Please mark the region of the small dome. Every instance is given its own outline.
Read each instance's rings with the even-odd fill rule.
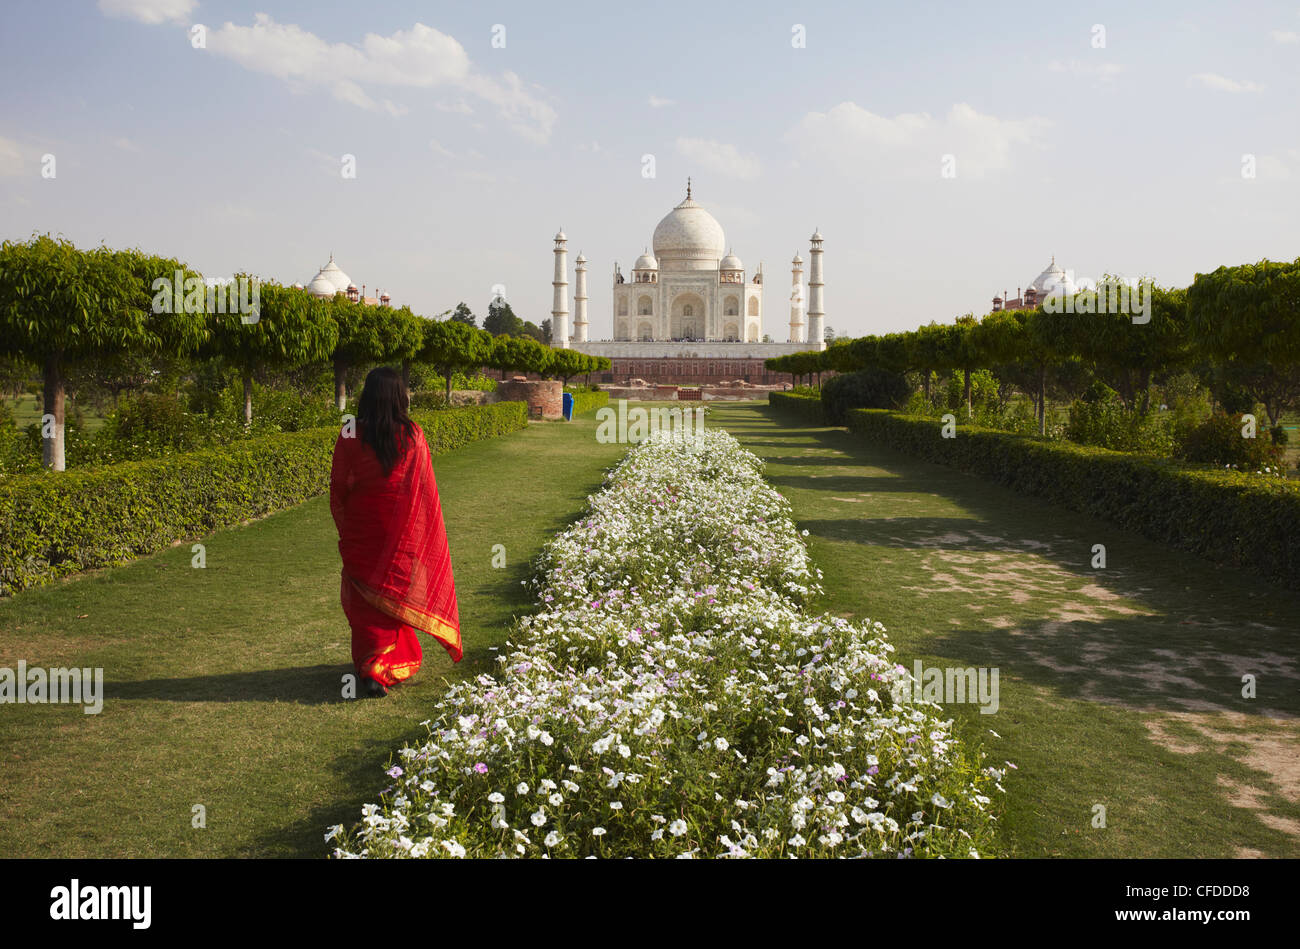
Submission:
[[[824,239],[819,229],[816,229],[810,239],[812,241],[823,241]]]
[[[567,241],[567,237],[561,228],[557,233],[554,239],[556,241]]]
[[[296,282],[290,286],[292,289],[299,290],[305,289],[301,283]]]
[[[658,263],[655,257],[647,251],[637,258],[633,266],[633,270],[658,270]]]
[[[307,292],[315,296],[328,299],[333,297],[339,290],[327,276],[326,276],[323,271],[315,276],[306,288]]]
[[[739,258],[730,252],[720,261],[719,269],[724,270],[743,270],[743,264]]]
[[[587,258],[580,252],[576,259],[575,264],[579,265],[587,263]]]
[[[793,259],[792,264],[797,265],[802,265],[803,261],[799,254],[797,252]]]

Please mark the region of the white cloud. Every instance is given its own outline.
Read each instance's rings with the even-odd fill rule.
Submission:
[[[1300,43],[1300,34],[1294,31],[1272,30],[1271,34],[1276,43],[1283,44],[1295,44]]]
[[[190,13],[198,6],[197,0],[98,0],[98,7],[101,12],[111,17],[130,18],[146,24],[160,24],[166,22],[186,22]]]
[[[670,106],[675,104],[675,100],[661,97],[651,94],[648,99],[648,104],[653,108],[660,108]]]
[[[1092,79],[1101,84],[1108,84],[1113,82],[1117,76],[1123,72],[1125,68],[1122,64],[1103,62],[1083,62],[1071,59],[1067,64],[1055,60],[1049,63],[1049,70],[1053,72],[1065,72],[1081,78],[1087,78]]]
[[[1188,85],[1200,85],[1207,88],[1234,93],[1248,92],[1253,93],[1263,92],[1264,86],[1248,80],[1235,80],[1213,73],[1198,73],[1188,78]]]
[[[141,153],[141,148],[127,137],[119,137],[113,140],[113,145],[121,150],[136,153]]]
[[[733,145],[710,140],[679,137],[676,141],[676,149],[680,155],[706,169],[741,180],[753,180],[761,175],[761,164],[756,156],[743,154]]]
[[[1043,118],[1007,119],[980,113],[966,103],[957,103],[939,120],[926,113],[901,113],[891,118],[872,113],[853,102],[844,102],[825,112],[808,112],[785,136],[799,150],[802,158],[833,162],[848,174],[893,177],[904,176],[939,177],[942,155],[954,155],[957,177],[979,177],[1010,168],[1017,147],[1041,145],[1050,122]]]
[[[16,142],[8,138],[0,137],[0,177],[12,177],[22,175],[25,170],[25,149]]]
[[[558,115],[539,95],[538,90],[509,71],[498,78],[475,72],[464,48],[456,39],[421,23],[387,36],[367,34],[359,45],[328,42],[294,24],[278,24],[268,14],[257,13],[252,26],[238,26],[230,22],[208,35],[208,49],[249,69],[284,80],[296,89],[327,88],[337,100],[368,110],[402,115],[407,108],[386,98],[377,98],[367,87],[434,89],[476,97],[494,106],[515,132],[533,141],[546,142]],[[461,100],[457,105],[436,107],[462,112],[473,111]]]
[[[452,152],[443,146],[436,140],[430,140],[429,146],[432,152],[439,157],[448,158],[453,158],[454,156]]]

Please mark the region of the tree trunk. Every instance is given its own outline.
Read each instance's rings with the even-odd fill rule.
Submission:
[[[60,353],[47,356],[44,367],[43,384],[43,406],[44,416],[41,421],[43,462],[46,467],[58,472],[65,471],[65,384],[60,369]],[[47,430],[47,423],[50,416],[53,420],[52,430]]]
[[[337,411],[342,412],[346,411],[346,375],[347,365],[341,361],[336,360],[334,365],[335,402]]]
[[[446,367],[444,374],[445,380],[445,395],[444,408],[449,408],[451,404],[450,400],[451,396],[452,371],[451,367]]]
[[[1045,392],[1046,366],[1041,366],[1039,371],[1038,386],[1038,393],[1039,435],[1044,437],[1045,433],[1045,419],[1046,415]]]
[[[252,370],[245,368],[243,375],[244,413],[244,420],[246,428],[250,427],[253,416],[252,397]]]

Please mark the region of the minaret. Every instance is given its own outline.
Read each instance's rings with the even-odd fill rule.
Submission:
[[[567,297],[567,238],[562,229],[555,236],[555,265],[553,282],[552,337],[552,345],[561,348],[569,348],[569,340]]]
[[[814,350],[824,350],[826,345],[824,338],[823,283],[822,244],[824,239],[818,229],[811,237],[811,256],[809,276],[809,298],[807,338],[805,342],[811,343]]]
[[[792,284],[789,341],[793,343],[803,342],[804,320],[804,305],[802,279],[802,269],[803,261],[797,253],[792,261]]]
[[[580,343],[588,342],[586,265],[587,260],[580,252],[576,260],[575,303],[574,328],[574,341]]]

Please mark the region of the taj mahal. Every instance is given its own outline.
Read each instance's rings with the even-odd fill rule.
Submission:
[[[612,339],[589,340],[587,260],[580,252],[575,262],[572,325],[569,319],[567,238],[562,229],[554,238],[552,333],[554,346],[610,358],[614,365],[609,382],[633,375],[660,382],[699,383],[728,378],[759,382],[778,382],[762,365],[765,359],[794,352],[824,349],[822,234],[812,234],[807,286],[802,283],[803,261],[796,253],[793,262],[786,342],[764,342],[764,275],[761,265],[749,276],[740,258],[728,247],[722,225],[694,199],[688,179],[686,197],[655,226],[651,244],[635,261],[628,276],[615,261],[612,275],[610,320]]]

